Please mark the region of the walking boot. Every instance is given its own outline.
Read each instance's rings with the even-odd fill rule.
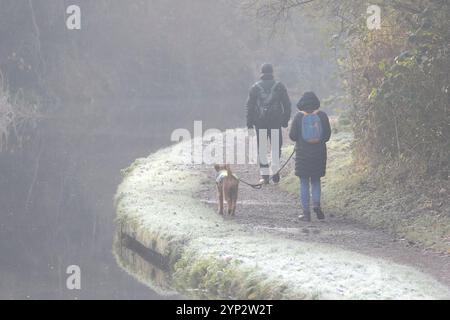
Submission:
[[[300,221],[305,222],[311,222],[311,213],[308,211],[304,211],[302,215],[298,215],[300,216],[298,217]]]
[[[324,220],[325,218],[325,216],[320,207],[316,207],[312,210],[316,213],[318,219],[320,220]]]
[[[260,183],[267,185],[270,183],[270,177],[267,175],[263,175],[260,181]]]
[[[275,184],[278,184],[280,181],[280,176],[279,174],[275,174],[272,179]]]

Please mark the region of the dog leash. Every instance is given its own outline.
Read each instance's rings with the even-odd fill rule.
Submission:
[[[240,179],[239,180],[240,182],[256,190],[258,190],[262,189],[263,183],[253,184],[250,183],[245,181],[246,180]]]
[[[296,151],[295,147],[293,151],[291,154],[288,159],[280,169],[273,175],[269,178],[269,181],[274,179],[273,178],[273,177],[279,174],[287,165],[293,157]],[[264,184],[263,182],[257,184],[253,184],[246,181],[242,179],[239,179],[239,181],[248,186],[256,190],[261,190]]]

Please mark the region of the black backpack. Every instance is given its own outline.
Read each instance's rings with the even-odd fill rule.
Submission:
[[[271,87],[270,91],[264,89],[264,87],[259,83],[255,84],[258,89],[257,102],[257,108],[259,120],[266,122],[272,120],[270,119],[278,118],[283,114],[283,110],[277,90],[280,83],[276,81],[272,87]]]

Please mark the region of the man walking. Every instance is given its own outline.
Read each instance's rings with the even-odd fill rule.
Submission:
[[[262,74],[260,80],[251,87],[246,107],[247,111],[247,127],[250,129],[256,128],[258,155],[262,182],[269,184],[270,174],[269,163],[267,158],[269,142],[271,146],[272,162],[272,173],[276,172],[279,167],[283,139],[282,134],[282,128],[287,128],[291,115],[291,102],[284,84],[275,80],[273,73],[273,66],[270,64],[264,64],[261,69]],[[279,174],[274,174],[273,179],[274,183],[278,183],[281,180]]]

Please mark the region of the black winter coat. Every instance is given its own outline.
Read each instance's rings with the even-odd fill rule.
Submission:
[[[289,97],[287,91],[286,87],[280,82],[276,88],[276,93],[283,110],[283,113],[277,117],[270,119],[268,123],[262,123],[259,118],[257,110],[257,104],[258,94],[260,89],[257,85],[259,84],[265,89],[269,91],[276,82],[275,81],[272,75],[266,74],[261,77],[261,81],[257,82],[250,90],[248,100],[246,105],[247,117],[247,127],[250,128],[256,126],[257,128],[276,129],[283,127],[288,127],[288,123],[291,117],[291,102]]]
[[[318,114],[322,123],[323,134],[322,141],[317,144],[311,144],[303,140],[301,135],[302,129],[302,125],[303,113],[299,112],[295,117],[291,125],[289,136],[291,140],[296,141],[295,175],[299,177],[324,177],[326,173],[327,151],[326,143],[330,140],[331,135],[331,131],[329,119],[325,112],[319,111]]]

